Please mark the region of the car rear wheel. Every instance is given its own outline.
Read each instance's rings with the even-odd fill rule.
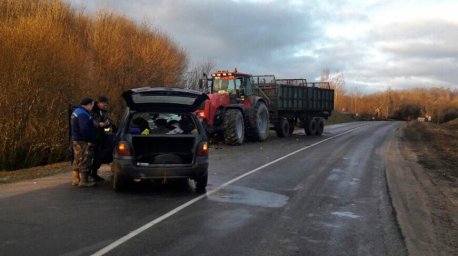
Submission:
[[[195,192],[201,194],[206,193],[206,188],[208,181],[208,175],[205,175],[198,177],[195,179],[196,187]]]
[[[115,172],[113,174],[113,190],[117,192],[120,192],[125,190],[127,186],[126,182],[127,182],[119,173]]]

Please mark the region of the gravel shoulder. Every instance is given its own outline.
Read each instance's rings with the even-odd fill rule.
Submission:
[[[386,141],[384,146],[385,168],[388,186],[397,220],[405,240],[409,255],[458,255],[458,192],[456,186],[453,182],[431,174],[419,164],[417,152],[421,151],[420,145],[412,145],[403,139],[403,130],[402,128]]]

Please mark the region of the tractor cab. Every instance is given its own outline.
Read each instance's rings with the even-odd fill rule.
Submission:
[[[241,103],[245,97],[253,95],[252,75],[237,72],[237,68],[233,71],[218,71],[211,74],[210,85],[210,92],[213,94],[228,94],[230,99],[230,103],[233,104]]]

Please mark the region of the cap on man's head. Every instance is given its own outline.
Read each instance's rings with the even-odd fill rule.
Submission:
[[[98,99],[98,102],[107,103],[109,103],[109,101],[108,97],[104,96],[100,96]]]
[[[84,106],[85,105],[91,104],[93,101],[93,99],[89,98],[85,98],[81,100],[80,105]]]

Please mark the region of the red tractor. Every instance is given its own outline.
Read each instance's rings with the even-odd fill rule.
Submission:
[[[243,143],[245,136],[252,141],[263,141],[268,137],[269,131],[269,112],[264,99],[256,95],[252,80],[252,75],[238,72],[236,68],[234,71],[218,71],[211,74],[211,79],[208,79],[210,92],[208,95],[209,99],[205,101],[204,105],[197,111],[197,115],[202,119],[207,131],[210,135],[217,133],[223,135],[225,142],[231,145],[239,145]]]

